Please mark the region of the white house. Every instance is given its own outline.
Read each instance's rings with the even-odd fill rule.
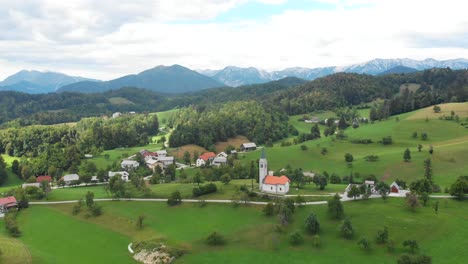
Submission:
[[[174,164],[174,158],[173,156],[169,156],[159,157],[159,155],[157,161],[160,163],[162,163],[164,168],[172,164]]]
[[[221,152],[217,154],[216,157],[218,157],[227,158],[228,156],[229,155],[224,152]]]
[[[213,152],[206,152],[199,156],[199,157],[196,162],[196,166],[199,167],[208,164],[213,161],[213,160],[216,156],[217,155]]]
[[[116,175],[120,175],[122,180],[125,181],[129,181],[129,173],[125,171],[121,171],[115,172],[109,171],[108,173],[108,177],[111,178],[115,176]]]
[[[66,185],[70,185],[77,181],[79,181],[79,177],[80,178],[78,174],[69,174],[62,177],[62,178],[64,182]]]
[[[157,156],[160,157],[166,157],[168,153],[167,152],[166,150],[160,150],[156,151]]]
[[[121,167],[122,169],[131,170],[137,169],[139,167],[139,163],[137,161],[131,160],[123,160],[121,163]]]
[[[221,157],[217,156],[219,157],[215,157],[212,162],[213,165],[218,166],[224,165],[227,164],[227,158],[225,157]]]
[[[260,191],[269,193],[282,194],[287,194],[289,191],[289,185],[290,181],[288,177],[284,176],[273,176],[272,172],[268,173],[268,168],[266,156],[264,147],[259,162],[259,187]]]
[[[112,114],[112,118],[116,118],[122,115],[122,113],[120,112],[116,112]]]
[[[42,187],[39,185],[41,184],[37,182],[35,183],[24,183],[22,184],[22,188],[24,189],[28,187],[34,187],[38,188]]]

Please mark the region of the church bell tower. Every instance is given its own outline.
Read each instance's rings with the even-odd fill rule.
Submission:
[[[259,189],[262,190],[263,181],[265,177],[266,177],[268,172],[266,155],[265,150],[263,147],[261,157],[259,161]]]

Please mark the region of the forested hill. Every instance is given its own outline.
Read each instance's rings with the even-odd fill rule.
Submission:
[[[236,101],[254,100],[265,105],[271,105],[288,114],[300,114],[318,110],[324,110],[370,102],[376,99],[388,99],[389,113],[400,113],[443,102],[460,102],[468,100],[468,70],[431,69],[425,71],[406,74],[392,74],[381,76],[375,76],[351,73],[338,73],[308,82],[295,78],[288,78],[268,83],[244,86],[233,88],[216,88],[176,95],[158,94],[147,90],[134,88],[126,88],[93,94],[66,93],[31,95],[14,92],[0,92],[0,124],[13,120],[8,126],[21,126],[33,124],[52,124],[76,121],[83,117],[104,115],[117,111],[153,112],[185,107],[191,105],[205,105],[215,103],[224,103]],[[405,84],[412,84],[410,90],[404,91]]]
[[[289,114],[299,114],[324,109],[332,109],[338,107],[349,106],[372,101],[376,99],[387,99],[393,101],[401,99],[400,91],[408,96],[403,100],[411,100],[411,106],[404,110],[409,111],[434,104],[445,102],[462,102],[468,100],[468,70],[430,69],[422,72],[418,72],[407,74],[393,74],[381,76],[375,76],[351,73],[339,73],[321,78],[281,92],[273,95],[270,99],[270,103],[279,106]],[[404,84],[414,84],[418,89],[404,93],[400,88]],[[399,111],[389,111],[395,113]]]
[[[15,120],[14,125],[22,126],[33,124],[53,124],[76,121],[83,117],[105,115],[117,111],[134,111],[138,112],[151,111],[156,111],[160,108],[164,108],[163,104],[167,102],[166,97],[147,90],[134,88],[123,88],[118,90],[95,94],[65,93],[35,94],[28,94],[8,91],[0,92],[0,124],[13,120]]]
[[[269,83],[245,86],[234,88],[229,87],[208,89],[196,92],[179,95],[158,94],[148,90],[136,88],[124,88],[116,90],[112,90],[102,93],[88,94],[67,92],[63,93],[38,94],[34,95],[10,91],[0,92],[0,124],[10,121],[15,120],[10,126],[21,126],[35,124],[53,124],[78,121],[81,117],[108,115],[117,111],[126,112],[130,111],[143,112],[154,112],[183,107],[193,104],[199,104],[218,103],[232,101],[239,101],[254,98],[266,98],[274,92],[288,89],[290,87],[305,83],[306,81],[293,77],[289,77]]]

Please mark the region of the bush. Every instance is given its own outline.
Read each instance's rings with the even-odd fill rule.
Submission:
[[[317,234],[320,230],[320,225],[318,221],[317,217],[315,214],[311,213],[307,218],[305,224],[305,228],[308,233],[313,235]]]
[[[381,144],[382,143],[384,145],[390,145],[394,142],[393,141],[391,136],[389,136],[382,138]]]
[[[17,237],[21,236],[21,232],[17,224],[16,218],[17,214],[16,213],[8,212],[5,215],[4,219],[5,223],[5,227],[8,233],[13,237]]]
[[[228,173],[225,174],[220,177],[221,182],[225,184],[227,184],[231,181],[231,177],[230,176]]]
[[[375,162],[379,160],[379,157],[376,155],[366,155],[364,159],[369,162]]]
[[[321,239],[319,235],[317,234],[313,236],[312,239],[312,244],[316,247],[320,247],[321,243]]]
[[[269,203],[264,207],[263,211],[266,216],[273,216],[275,213],[275,207],[273,203]]]
[[[79,214],[79,213],[81,210],[81,206],[79,204],[75,204],[72,209],[72,214],[75,215]]]
[[[93,206],[88,209],[91,215],[95,217],[100,216],[102,213],[102,207],[100,205],[94,204]]]
[[[176,191],[172,193],[167,201],[167,203],[169,206],[173,206],[177,205],[181,203],[181,195],[179,191]]]
[[[354,230],[352,226],[351,222],[349,219],[345,219],[345,220],[342,225],[340,229],[340,233],[342,237],[348,239],[352,239],[354,235]]]
[[[206,239],[206,243],[211,246],[220,246],[225,244],[225,242],[224,237],[220,234],[216,232],[212,232]]]
[[[366,138],[364,139],[354,139],[350,141],[351,143],[356,144],[370,144],[374,142],[370,139],[366,139]]]
[[[208,183],[210,184],[203,185],[193,188],[192,193],[194,197],[197,197],[211,193],[217,192],[217,188],[216,184],[212,183]]]
[[[305,145],[302,145],[300,146],[301,150],[305,151],[309,148]]]
[[[337,175],[334,173],[330,176],[330,182],[333,184],[340,184],[341,182],[341,178]]]
[[[304,238],[303,237],[300,233],[299,231],[294,231],[296,232],[291,233],[289,237],[289,242],[294,246],[302,244],[304,242]]]
[[[405,254],[399,258],[397,263],[400,264],[431,264],[432,262],[432,258],[428,256],[425,255],[413,256]]]

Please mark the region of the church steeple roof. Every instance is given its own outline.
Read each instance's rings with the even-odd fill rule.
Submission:
[[[266,147],[262,148],[261,159],[266,159],[266,155],[265,148]]]

